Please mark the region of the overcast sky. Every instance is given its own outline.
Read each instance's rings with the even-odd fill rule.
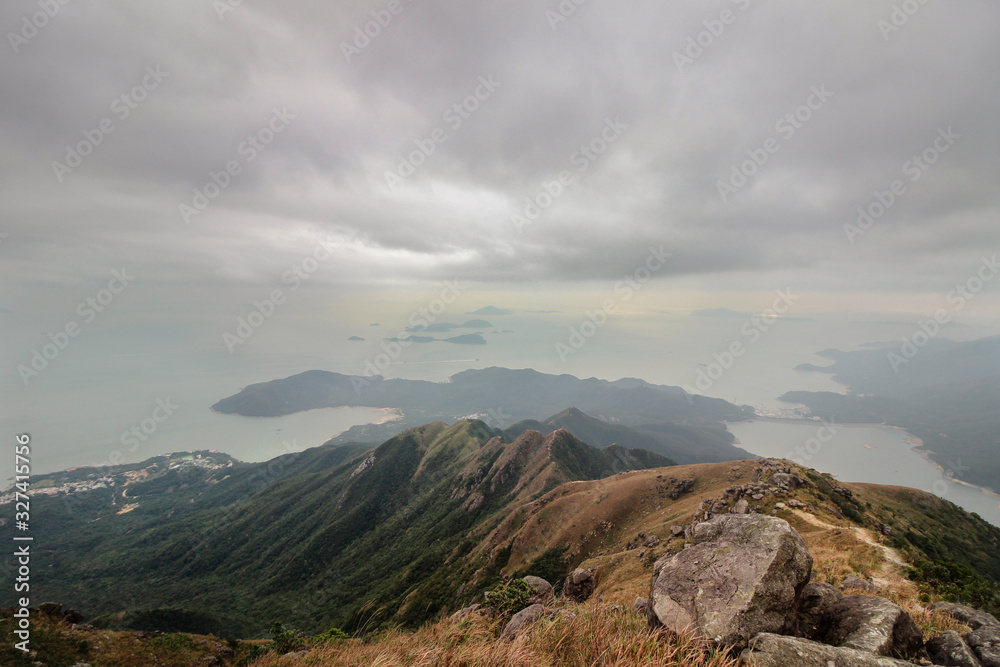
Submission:
[[[734,291],[788,286],[840,293],[938,293],[967,278],[998,247],[1000,5],[989,0],[907,3],[908,16],[887,0],[808,3],[775,0],[564,2],[366,2],[187,0],[158,3],[76,0],[45,17],[36,2],[4,2],[0,14],[5,36],[0,57],[2,223],[0,308],[23,314],[45,308],[45,295],[109,277],[111,270],[129,267],[158,298],[195,299],[242,284],[271,285],[326,238],[333,256],[315,282],[394,287],[455,278],[510,289],[610,280],[643,264],[651,246],[673,254],[655,280]],[[897,179],[897,193],[884,215],[860,235],[844,230]],[[935,161],[924,169],[907,163],[926,151]],[[532,221],[528,197],[543,205]],[[733,180],[734,167],[752,175]],[[195,190],[218,196],[201,202]]]

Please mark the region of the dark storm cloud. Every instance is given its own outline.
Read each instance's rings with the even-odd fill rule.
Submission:
[[[997,247],[997,43],[993,34],[1000,8],[980,2],[928,3],[890,33],[893,2],[816,4],[769,1],[619,4],[590,0],[559,21],[557,3],[285,3],[243,4],[221,13],[205,0],[152,5],[117,2],[67,3],[29,39],[17,39],[39,4],[5,3],[0,21],[9,33],[0,65],[2,184],[5,203],[3,259],[17,285],[75,280],[127,261],[158,282],[270,281],[328,233],[341,252],[322,279],[340,282],[455,278],[496,282],[613,280],[641,265],[652,246],[673,254],[657,277],[798,270],[822,285],[853,289],[939,288],[941,278],[960,274],[979,252]],[[906,190],[862,236],[844,231],[896,179]],[[115,126],[77,167],[59,174],[58,163],[106,119]],[[907,174],[905,165],[949,129],[958,137],[927,169]],[[214,175],[226,184],[208,206],[185,221],[181,205],[195,207]],[[742,185],[732,173],[763,150],[767,158]],[[285,118],[281,131],[267,132],[276,114]],[[150,67],[164,73],[151,88]],[[719,181],[734,189],[720,195]]]

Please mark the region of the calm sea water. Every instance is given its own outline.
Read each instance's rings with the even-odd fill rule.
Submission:
[[[995,525],[1000,526],[1000,497],[981,489],[965,485],[949,478],[914,449],[915,438],[903,430],[884,426],[832,426],[831,430],[818,433],[822,425],[806,422],[753,421],[730,424],[729,428],[740,441],[743,448],[761,456],[792,459],[821,472],[831,473],[844,482],[859,482],[906,486],[933,493],[979,515]]]

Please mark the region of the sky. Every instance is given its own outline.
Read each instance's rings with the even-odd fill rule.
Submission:
[[[399,313],[397,324],[457,280],[469,311],[485,304],[582,313],[629,278],[646,290],[630,307],[679,313],[718,308],[754,313],[771,304],[775,289],[805,295],[795,315],[848,313],[912,322],[935,313],[949,291],[983,271],[999,246],[1000,74],[1000,6],[984,0],[808,3],[755,0],[611,3],[599,0],[534,2],[249,2],[214,0],[145,2],[4,2],[0,15],[5,34],[0,57],[0,198],[0,325],[6,333],[2,359],[11,387],[23,384],[17,368],[68,324],[114,323],[123,339],[164,337],[218,350],[238,317],[301,288],[311,314],[365,326],[383,310]],[[995,285],[986,281],[962,316],[987,331],[1000,321]]]

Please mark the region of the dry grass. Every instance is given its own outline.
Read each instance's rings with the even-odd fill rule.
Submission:
[[[365,640],[350,640],[329,645],[296,659],[266,656],[255,663],[255,667],[323,666],[360,667],[628,667],[636,666],[735,667],[737,661],[715,652],[702,642],[691,637],[680,637],[665,630],[649,630],[644,616],[630,610],[618,610],[603,604],[572,609],[578,616],[574,619],[559,617],[539,621],[526,633],[512,641],[498,641],[501,623],[481,615],[462,622],[444,620],[430,624],[415,632],[393,631]]]

